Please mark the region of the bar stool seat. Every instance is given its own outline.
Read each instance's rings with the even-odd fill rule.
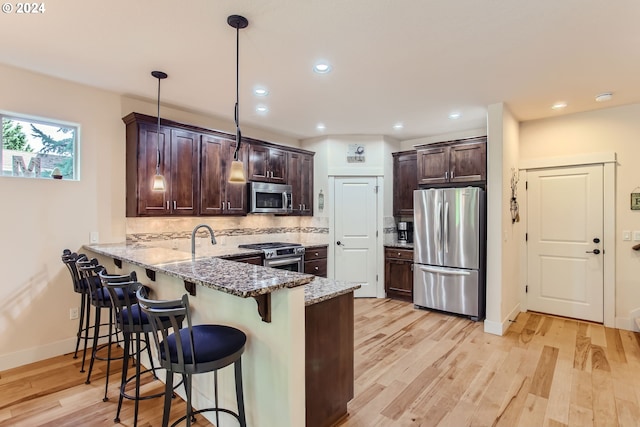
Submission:
[[[172,372],[182,374],[187,400],[187,414],[172,424],[172,427],[186,419],[189,427],[195,420],[195,414],[212,411],[216,413],[216,426],[219,426],[219,413],[223,412],[231,415],[238,420],[240,427],[246,427],[243,393],[241,359],[246,343],[247,336],[238,329],[223,325],[192,325],[188,297],[185,293],[180,300],[164,301],[151,300],[138,290],[137,297],[142,311],[147,314],[156,332],[154,336],[161,365],[167,369],[163,419],[162,427],[167,427],[170,415],[173,378]],[[194,411],[191,405],[192,383],[192,375],[201,373],[214,372],[214,385],[215,407]],[[237,412],[224,408],[220,408],[218,402],[218,390],[217,371],[231,364],[234,366]],[[179,321],[180,316],[187,318],[187,327],[182,328],[182,321]]]

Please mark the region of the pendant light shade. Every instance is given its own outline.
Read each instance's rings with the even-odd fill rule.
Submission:
[[[234,117],[236,128],[236,145],[228,183],[245,183],[247,182],[244,171],[244,164],[237,158],[241,143],[241,133],[239,123],[239,29],[248,27],[248,20],[244,17],[237,15],[232,15],[228,17],[227,22],[230,26],[236,29],[236,100],[234,112]]]
[[[157,156],[155,176],[153,177],[152,186],[152,191],[166,191],[166,182],[164,177],[161,173],[160,168],[160,100],[160,85],[162,80],[168,77],[168,75],[161,71],[152,71],[151,74],[153,77],[158,79],[157,113],[157,148],[156,152]]]

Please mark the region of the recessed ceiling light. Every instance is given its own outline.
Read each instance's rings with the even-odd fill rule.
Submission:
[[[261,87],[257,87],[256,89],[255,87],[254,94],[257,96],[264,96],[268,95],[268,93],[267,89]]]
[[[404,128],[404,125],[401,123],[397,123],[393,125],[393,129],[398,130],[400,130]]]
[[[332,68],[330,64],[326,62],[319,62],[313,67],[314,72],[321,74],[325,74],[330,72]]]
[[[567,107],[567,103],[565,102],[555,102],[557,103],[553,104],[551,108],[554,110],[559,110]]]
[[[268,108],[267,107],[263,105],[260,105],[256,107],[256,111],[259,113],[264,113],[268,112]]]
[[[596,96],[595,99],[598,102],[605,102],[611,100],[613,94],[610,92],[606,92]]]
[[[316,125],[316,129],[319,131],[322,131],[326,129],[326,128],[325,124],[321,123],[320,123]]]
[[[461,117],[461,114],[458,112],[454,112],[449,114],[448,118],[453,120],[457,119]]]

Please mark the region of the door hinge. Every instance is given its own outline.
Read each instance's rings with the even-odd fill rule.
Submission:
[[[525,181],[525,190],[528,190],[528,181]]]
[[[376,230],[376,239],[378,236],[378,230]]]
[[[526,285],[525,288],[525,293],[528,293],[528,285]]]
[[[375,185],[377,186],[374,186],[374,193],[377,194],[379,189],[379,186]]]
[[[376,274],[376,282],[378,282],[378,274]]]
[[[529,242],[528,241],[528,233],[525,233],[525,241]]]

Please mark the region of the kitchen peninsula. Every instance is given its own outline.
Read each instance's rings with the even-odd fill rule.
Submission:
[[[194,324],[212,323],[225,324],[242,329],[249,337],[243,360],[244,393],[248,425],[270,427],[329,425],[346,414],[346,404],[353,396],[353,292],[360,284],[340,282],[304,274],[227,260],[222,257],[255,256],[256,251],[240,249],[235,246],[217,245],[199,249],[197,258],[188,251],[157,246],[152,243],[86,245],[87,255],[96,256],[109,272],[120,273],[136,272],[140,281],[152,289],[154,299],[174,299],[189,291]],[[206,376],[194,377],[193,401],[196,408],[212,406],[213,388],[211,379]],[[233,371],[223,369],[219,374],[221,406],[235,408]]]

